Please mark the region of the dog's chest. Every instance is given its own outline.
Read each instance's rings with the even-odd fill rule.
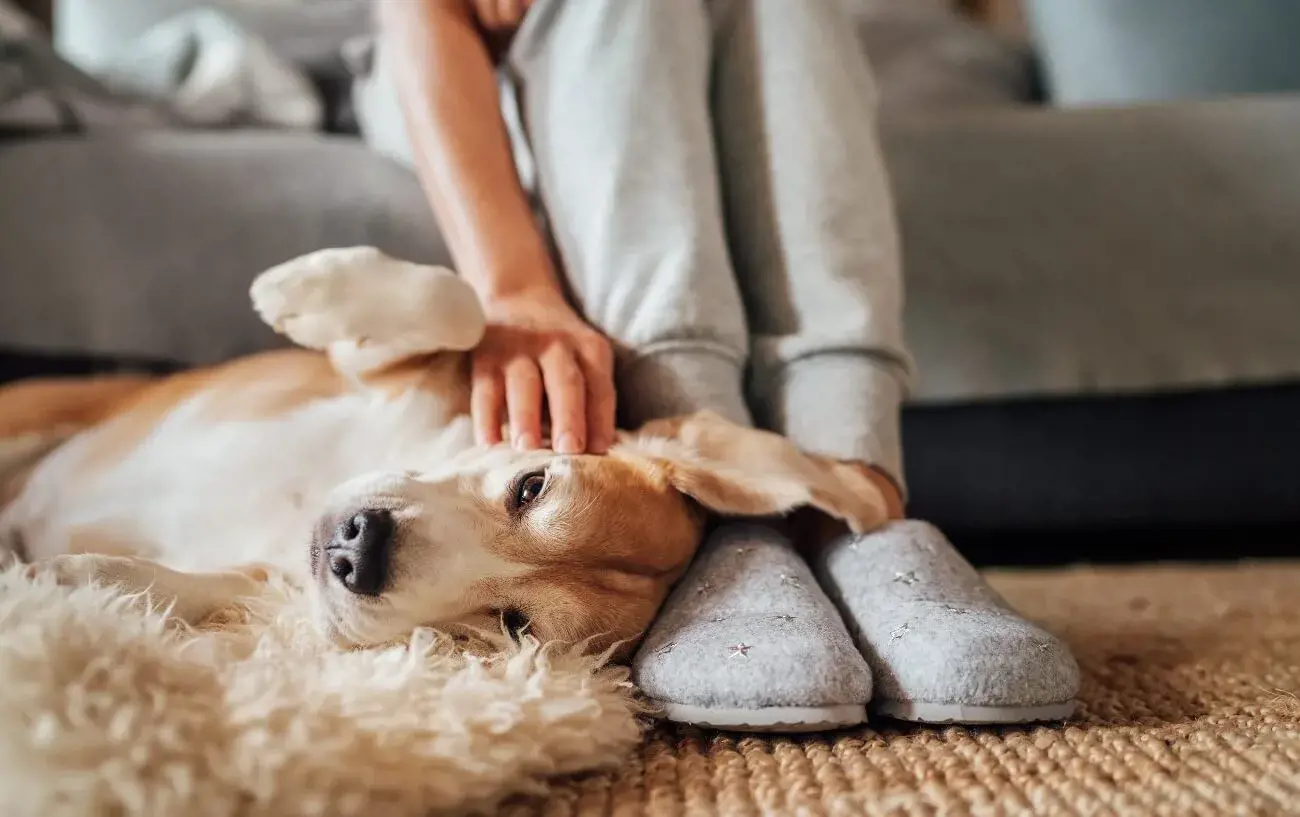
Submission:
[[[307,559],[308,538],[328,492],[340,483],[364,474],[431,467],[473,443],[467,417],[443,424],[439,401],[432,395],[416,391],[397,399],[353,393],[317,401],[274,418],[212,420],[201,395],[177,407],[142,441],[112,463],[92,463],[88,454],[102,444],[94,435],[114,433],[111,425],[85,433],[53,453],[38,467],[0,525],[19,530],[29,558],[36,559],[68,552],[128,553],[153,558],[178,569],[215,569],[248,562],[270,562],[292,570]]]

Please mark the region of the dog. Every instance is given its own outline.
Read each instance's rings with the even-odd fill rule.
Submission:
[[[196,624],[258,592],[274,570],[308,592],[315,626],[341,648],[393,643],[423,626],[534,637],[626,652],[640,637],[702,541],[708,515],[772,516],[812,507],[861,533],[884,523],[887,510],[879,490],[853,467],[800,451],[781,436],[735,425],[707,412],[654,422],[619,437],[607,455],[575,456],[474,445],[469,415],[469,354],[485,333],[485,316],[472,288],[450,270],[394,259],[369,246],[323,250],[267,270],[252,283],[251,301],[264,321],[298,345],[170,376],[21,381],[0,389],[0,556],[66,585],[100,583],[142,594],[185,623]]]

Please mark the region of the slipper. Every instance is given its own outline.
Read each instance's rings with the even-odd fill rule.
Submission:
[[[872,671],[875,687],[872,712],[902,720],[933,723],[997,724],[1063,720],[1075,712],[1080,673],[1072,653],[1062,641],[1017,614],[931,524],[904,520],[867,535],[841,537],[813,556],[813,569],[844,617]]]
[[[670,720],[721,729],[745,731],[813,731],[857,725],[864,720],[871,691],[871,674],[830,601],[820,588],[806,563],[781,533],[757,524],[731,524],[718,529],[710,537],[664,607],[633,662],[636,682]]]

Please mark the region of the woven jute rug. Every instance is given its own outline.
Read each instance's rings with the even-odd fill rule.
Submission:
[[[513,815],[653,815],[732,814],[865,815],[995,814],[1276,815],[1300,812],[1300,563],[1204,567],[1171,566],[992,573],[994,584],[1021,610],[1070,641],[1084,672],[1081,712],[1069,725],[1004,729],[924,728],[882,722],[857,730],[825,736],[767,738],[667,728],[653,733],[637,757],[618,772],[558,783],[548,798],[513,802],[506,812]]]

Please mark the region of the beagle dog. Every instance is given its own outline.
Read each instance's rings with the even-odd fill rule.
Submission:
[[[271,570],[280,572],[310,594],[314,623],[342,647],[389,644],[421,626],[508,634],[523,628],[542,641],[585,642],[595,649],[635,644],[705,535],[706,513],[765,517],[811,506],[862,532],[883,523],[887,511],[878,489],[854,468],[801,452],[778,435],[736,426],[708,412],[654,423],[620,437],[608,455],[578,456],[475,445],[470,425],[468,354],[484,335],[485,317],[473,290],[449,270],[399,261],[368,247],[322,250],[266,271],[251,286],[252,303],[264,320],[299,346],[161,378],[133,376],[27,381],[0,388],[0,561],[17,561],[64,584],[101,583],[139,592],[194,625],[258,591]]]

